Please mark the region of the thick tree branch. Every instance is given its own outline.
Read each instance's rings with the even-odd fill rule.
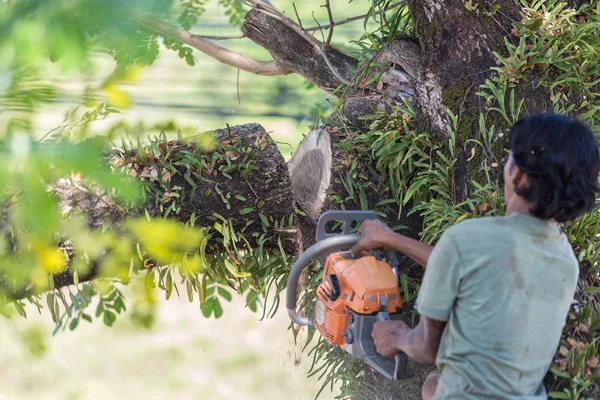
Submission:
[[[279,63],[275,61],[266,62],[255,60],[238,53],[236,53],[215,44],[197,35],[192,34],[184,30],[142,14],[137,14],[131,18],[137,22],[142,24],[151,30],[156,32],[161,35],[180,41],[198,50],[223,63],[242,70],[259,75],[272,76],[287,75],[294,71],[284,67]]]
[[[275,143],[259,124],[246,124],[215,132],[216,148],[210,153],[188,141],[156,142],[156,149],[140,157],[135,149],[113,150],[107,160],[112,167],[140,180],[152,188],[145,203],[125,211],[106,195],[77,176],[61,179],[51,188],[64,215],[79,215],[85,218],[90,229],[99,229],[110,224],[131,248],[133,254],[138,254],[135,248],[138,237],[132,237],[122,223],[125,219],[146,214],[156,218],[166,217],[186,223],[193,219],[195,226],[212,227],[217,222],[227,221],[237,234],[236,245],[226,245],[220,232],[210,231],[210,238],[205,250],[207,257],[224,255],[237,264],[239,257],[233,254],[238,248],[243,254],[260,247],[266,251],[283,251],[292,258],[301,251],[301,231],[289,222],[295,214],[295,203],[287,166]],[[107,271],[103,265],[119,263],[129,265],[129,260],[118,259],[118,251],[113,255],[113,248],[105,247],[101,254],[89,259],[89,271],[79,274],[79,282],[90,281],[115,272]],[[54,287],[59,288],[73,284],[73,270],[71,266],[78,258],[81,262],[83,249],[73,246],[77,238],[67,238],[61,243],[69,266],[64,272],[54,276]],[[14,283],[0,271],[0,291],[12,298],[23,298],[35,293],[29,288]],[[154,265],[149,254],[143,264],[146,268]],[[166,214],[165,210],[177,209]]]
[[[337,94],[337,88],[341,85],[348,83],[352,75],[347,71],[356,68],[357,62],[353,57],[349,56],[330,46],[323,50],[322,44],[311,35],[302,31],[296,23],[285,18],[281,18],[263,10],[255,8],[248,12],[242,26],[242,31],[245,36],[270,52],[274,59],[286,68],[294,71],[324,90]]]
[[[276,19],[295,32],[299,36],[312,46],[312,50],[322,58],[331,72],[341,84],[347,85],[350,83],[343,74],[343,69],[340,70],[336,64],[330,60],[328,53],[323,49],[328,47],[316,39],[316,38],[306,31],[297,23],[271,6],[260,0],[237,0],[252,5],[256,11],[264,13],[270,17]]]

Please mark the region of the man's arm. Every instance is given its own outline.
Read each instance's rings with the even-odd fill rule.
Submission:
[[[377,220],[365,220],[362,224],[358,232],[361,236],[360,241],[351,249],[354,256],[363,251],[375,250],[379,249],[392,250],[399,252],[409,257],[421,266],[426,267],[430,255],[434,247],[397,233],[393,231],[383,223]]]
[[[374,327],[372,334],[378,353],[386,357],[390,357],[401,351],[407,354],[408,357],[420,363],[429,364],[435,363],[436,358],[443,332],[447,322],[433,320],[422,315],[417,328],[411,329],[402,321],[391,321],[377,322]]]

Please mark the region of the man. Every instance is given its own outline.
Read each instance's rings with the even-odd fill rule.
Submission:
[[[593,209],[600,166],[598,145],[592,131],[585,124],[557,114],[544,114],[524,118],[515,123],[508,135],[509,157],[504,169],[504,190],[506,216],[472,219],[453,226],[442,235],[435,248],[395,233],[379,221],[365,221],[360,228],[361,239],[352,250],[355,255],[364,250],[383,248],[401,252],[427,268],[416,304],[421,320],[414,330],[398,320],[376,323],[372,335],[379,353],[388,357],[403,350],[412,359],[422,363],[436,363],[437,371],[429,376],[423,387],[423,399],[445,400],[450,399],[546,399],[546,393],[542,381],[553,359],[575,290],[578,274],[578,263],[564,234],[560,232],[557,222],[569,221]]]

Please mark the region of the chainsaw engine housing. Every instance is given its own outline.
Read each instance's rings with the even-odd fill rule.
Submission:
[[[372,315],[378,312],[396,313],[400,311],[401,301],[396,278],[390,265],[377,259],[369,253],[365,253],[354,259],[350,251],[331,253],[327,258],[323,274],[323,279],[317,289],[317,296],[314,317],[314,325],[329,343],[343,347],[347,344],[348,339],[344,342],[344,332],[349,326],[348,319],[352,310],[355,315]],[[346,336],[353,334],[346,331]]]

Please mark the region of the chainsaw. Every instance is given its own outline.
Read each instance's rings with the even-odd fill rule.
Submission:
[[[397,264],[395,253],[388,250],[385,263],[376,253],[365,252],[354,258],[349,250],[339,251],[351,247],[359,241],[361,235],[351,234],[352,222],[378,218],[377,214],[369,211],[329,211],[322,214],[317,224],[316,243],[301,254],[291,269],[287,286],[287,309],[291,320],[298,325],[314,325],[328,343],[342,348],[354,357],[361,360],[389,379],[396,380],[410,377],[407,355],[403,353],[396,354],[393,358],[384,357],[377,352],[371,335],[375,322],[390,320],[390,316],[400,312],[402,305],[398,287]],[[324,261],[324,269],[321,283],[317,288],[313,319],[298,315],[296,311],[298,283],[301,273],[315,257]],[[332,221],[342,222],[341,233],[326,233],[326,225]]]

